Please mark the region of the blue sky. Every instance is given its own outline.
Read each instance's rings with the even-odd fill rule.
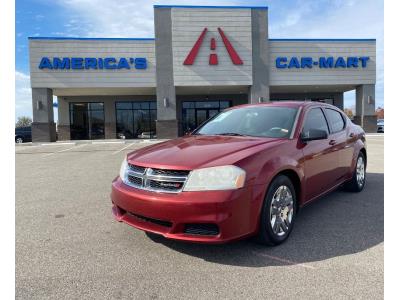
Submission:
[[[383,106],[384,102],[383,77],[383,1],[369,0],[297,0],[247,1],[214,1],[210,0],[190,1],[101,0],[16,0],[16,117],[23,115],[32,116],[29,74],[28,41],[28,36],[105,37],[154,37],[153,18],[153,4],[223,5],[246,5],[269,6],[269,38],[377,38],[377,69],[376,106]],[[345,106],[350,107],[354,105],[354,92],[347,92],[345,96]]]

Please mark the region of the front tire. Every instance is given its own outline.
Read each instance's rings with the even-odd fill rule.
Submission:
[[[15,140],[16,143],[18,144],[22,144],[24,142],[22,137],[17,137]]]
[[[261,215],[259,232],[257,238],[258,242],[267,245],[275,246],[280,244],[286,240],[292,231],[296,214],[296,205],[297,205],[295,189],[291,181],[287,176],[279,175],[271,183],[266,194],[263,205]]]
[[[345,186],[346,189],[351,192],[361,192],[365,186],[366,170],[365,158],[364,153],[360,152],[357,158],[355,170],[354,170],[352,178]]]

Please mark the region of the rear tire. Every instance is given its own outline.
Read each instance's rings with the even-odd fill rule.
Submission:
[[[20,144],[24,142],[23,138],[22,137],[18,137],[16,138],[15,139],[15,143]]]
[[[257,241],[262,244],[274,246],[283,243],[289,236],[293,228],[296,214],[296,209],[297,201],[294,187],[291,181],[286,175],[278,175],[271,183],[266,194],[263,205],[260,217],[260,226]]]
[[[354,168],[352,179],[348,182],[345,185],[345,189],[351,192],[361,192],[365,186],[366,176],[365,155],[361,152],[360,152],[357,158],[355,169]]]

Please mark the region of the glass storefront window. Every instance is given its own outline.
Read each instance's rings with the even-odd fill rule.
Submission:
[[[183,102],[182,105],[183,108],[195,108],[195,102]]]
[[[116,102],[116,109],[132,109],[132,102]]]
[[[89,103],[70,103],[70,132],[72,140],[93,139],[105,139],[104,130],[104,103],[100,102],[91,102]]]
[[[128,101],[120,101],[116,103],[116,118],[117,138],[133,139],[134,138],[142,138],[147,139],[152,138],[156,138],[156,126],[155,122],[157,113],[156,108],[156,101],[145,101],[141,102],[135,101],[136,102]]]

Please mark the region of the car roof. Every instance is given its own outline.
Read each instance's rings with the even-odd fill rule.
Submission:
[[[273,101],[264,103],[250,104],[246,104],[235,106],[228,109],[234,109],[248,107],[283,107],[298,108],[302,107],[304,108],[313,106],[320,107],[324,107],[338,109],[337,107],[326,103],[314,101],[301,101],[289,100],[286,100],[282,101]]]

